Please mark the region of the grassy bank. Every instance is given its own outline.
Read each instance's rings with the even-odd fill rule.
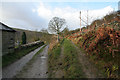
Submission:
[[[44,44],[42,44],[29,48],[21,50],[18,52],[11,53],[4,56],[2,56],[2,67],[8,66],[10,64],[14,62],[22,57],[26,55],[30,52],[43,45]]]
[[[65,78],[84,78],[85,77],[80,64],[79,63],[77,52],[77,50],[70,41],[65,39],[64,44],[64,62],[62,63],[64,63],[63,67],[64,65],[65,74]]]
[[[48,73],[49,71],[48,77],[50,78],[54,78],[55,76],[55,72],[57,71],[58,65],[58,61],[60,56],[61,50],[61,45],[62,44],[58,43],[52,48],[53,49],[49,51],[48,54],[49,54],[48,61]]]

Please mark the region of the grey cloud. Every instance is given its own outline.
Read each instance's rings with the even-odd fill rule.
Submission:
[[[18,2],[20,3],[16,2],[4,2],[6,3],[2,3],[2,17],[3,21],[5,20],[3,19],[8,20],[6,21],[5,22],[6,24],[7,22],[8,21],[10,24],[14,26],[17,26],[17,28],[27,28],[25,29],[31,28],[31,30],[35,29],[34,30],[38,29],[39,30],[43,27],[47,27],[46,23],[47,25],[47,23],[44,19],[39,16],[38,17],[38,13],[32,12],[32,9],[36,8],[37,4],[36,3],[32,3]],[[28,25],[28,26],[26,25],[27,23]]]

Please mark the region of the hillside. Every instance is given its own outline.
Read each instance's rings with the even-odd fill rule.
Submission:
[[[26,30],[13,28],[15,29],[13,30],[16,30],[15,37],[15,41],[16,43],[18,39],[21,43],[22,35],[22,33],[25,32],[27,37],[27,43],[33,42],[38,40],[45,41],[49,43],[50,39],[52,35],[50,34],[39,32]]]
[[[112,13],[103,17],[103,19],[96,20],[90,25],[86,27],[82,28],[82,31],[77,31],[70,35],[68,35],[65,37],[69,39],[81,48],[85,50],[87,54],[86,55],[90,57],[90,60],[96,64],[100,70],[102,70],[106,75],[108,77],[114,78],[119,76],[120,72],[119,74],[118,70],[120,66],[119,67],[120,49],[120,15],[119,17],[120,13],[120,12],[116,12]]]

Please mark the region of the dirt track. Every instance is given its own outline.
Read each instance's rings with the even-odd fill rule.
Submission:
[[[86,78],[103,78],[103,76],[100,72],[95,66],[92,62],[90,62],[89,58],[84,54],[86,53],[84,53],[72,42],[71,42],[77,50],[78,52],[78,54],[79,60],[82,66],[82,68],[86,76]]]

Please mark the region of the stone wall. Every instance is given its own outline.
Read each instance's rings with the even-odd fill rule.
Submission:
[[[15,48],[15,52],[19,52],[19,51],[23,50],[34,47],[35,46],[39,46],[44,45],[44,42],[38,41],[34,42],[27,44],[18,46],[20,47]]]
[[[13,53],[14,52],[15,42],[15,32],[2,31],[2,56],[9,53]]]

